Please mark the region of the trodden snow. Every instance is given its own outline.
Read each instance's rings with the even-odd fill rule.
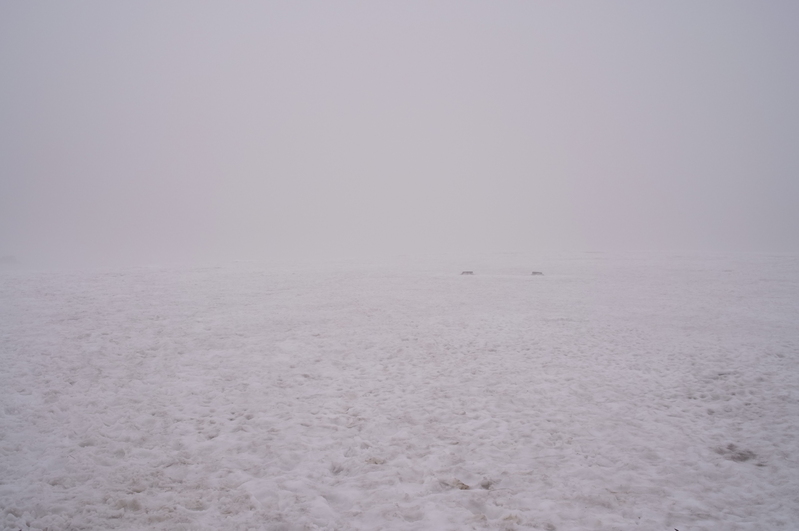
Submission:
[[[217,267],[154,267],[74,271],[0,271],[0,523],[1,529],[308,530],[454,530],[477,529],[610,530],[754,530],[799,528],[799,255],[731,254],[582,253],[541,256],[500,255],[445,261],[279,266],[246,261]]]

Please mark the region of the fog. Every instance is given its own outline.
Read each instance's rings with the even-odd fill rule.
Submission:
[[[799,4],[792,2],[304,2],[82,2],[3,2],[0,6],[0,254],[31,264],[148,263],[508,251],[591,250],[682,250],[799,251],[799,60]]]

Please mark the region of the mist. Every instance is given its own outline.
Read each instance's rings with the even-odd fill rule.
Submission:
[[[563,250],[714,250],[799,252],[799,103],[799,5],[793,2],[489,2],[86,2],[4,2],[0,8],[0,252],[29,264],[113,263],[136,264],[186,261]]]

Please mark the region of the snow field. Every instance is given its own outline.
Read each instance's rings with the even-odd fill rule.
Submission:
[[[343,265],[295,269],[242,264],[213,268],[153,268],[74,272],[0,271],[0,528],[5,529],[359,529],[438,530],[453,529],[629,529],[732,530],[799,528],[799,260],[796,256],[735,255],[575,254],[547,258],[500,256],[459,263],[394,266]],[[463,268],[475,270],[475,276],[459,276]]]

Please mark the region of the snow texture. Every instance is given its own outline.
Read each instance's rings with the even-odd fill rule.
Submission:
[[[621,529],[746,530],[799,529],[799,257],[792,255],[583,254],[544,257],[494,256],[464,262],[278,267],[254,263],[202,268],[174,267],[62,272],[0,271],[0,529],[309,530]]]

